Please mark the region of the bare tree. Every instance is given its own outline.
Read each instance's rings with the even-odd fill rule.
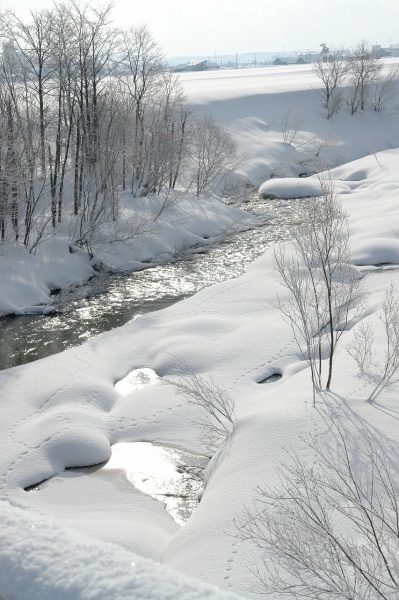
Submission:
[[[393,600],[399,593],[399,488],[392,473],[388,457],[367,438],[349,443],[342,429],[332,422],[333,438],[330,444],[322,444],[309,434],[304,443],[314,452],[315,464],[308,464],[298,453],[290,452],[290,460],[279,467],[280,487],[259,487],[254,507],[246,509],[236,523],[242,537],[255,543],[264,553],[263,563],[255,572],[258,581],[257,590],[264,594],[278,594],[286,598],[314,600]]]
[[[306,225],[300,228],[293,228],[292,235],[294,254],[288,257],[284,246],[278,246],[274,252],[275,265],[277,278],[288,291],[288,296],[284,298],[278,297],[278,305],[284,318],[291,327],[297,343],[310,367],[315,402],[315,392],[320,392],[323,387],[322,382],[323,361],[327,359],[328,365],[326,389],[330,389],[333,369],[333,362],[339,340],[352,317],[350,312],[358,297],[360,281],[357,271],[350,265],[349,236],[347,218],[338,199],[331,181],[321,180],[322,197],[309,200],[306,206]]]
[[[98,100],[96,109],[98,120],[96,136],[97,138],[96,161],[83,170],[82,177],[81,204],[72,239],[76,236],[75,243],[87,249],[92,259],[94,243],[103,239],[108,223],[117,220],[119,213],[119,201],[120,195],[122,142],[120,133],[123,126],[120,120],[121,116],[118,106],[120,100],[111,85],[105,94],[105,91]]]
[[[122,33],[122,51],[123,57],[121,63],[122,74],[121,83],[130,102],[131,112],[130,118],[132,119],[130,126],[134,142],[134,148],[131,158],[132,162],[131,169],[131,189],[133,195],[141,195],[145,183],[146,175],[143,169],[143,162],[145,158],[145,143],[147,112],[148,107],[154,108],[155,100],[157,96],[163,71],[163,56],[159,46],[152,37],[146,25],[132,28]]]
[[[391,108],[393,106],[397,96],[398,83],[399,79],[399,65],[392,65],[384,76],[381,72],[374,78],[374,110],[378,112]]]
[[[14,59],[18,61],[19,77],[24,76],[25,80],[33,91],[32,98],[37,102],[40,142],[40,158],[41,174],[44,178],[46,163],[46,145],[45,134],[47,122],[46,115],[48,104],[49,83],[54,73],[53,53],[55,45],[54,26],[55,16],[53,12],[48,10],[30,11],[30,21],[26,23],[12,11],[6,11],[2,16],[1,26],[5,35],[12,40],[16,47],[13,53]]]
[[[204,117],[197,119],[193,127],[191,142],[191,150],[190,155],[193,172],[193,179],[195,183],[197,196],[212,184],[219,183],[225,175],[233,169],[237,164],[236,145],[232,137],[225,127],[219,123],[211,115],[205,115]]]
[[[351,113],[353,114],[359,109],[364,110],[366,102],[370,83],[376,79],[382,68],[382,66],[378,59],[372,55],[371,50],[366,41],[362,40],[358,45],[355,50],[348,58],[348,70],[351,86],[349,94],[349,103],[351,107]]]
[[[315,74],[321,81],[323,85],[321,89],[316,91],[321,98],[327,113],[328,120],[334,113],[338,112],[341,102],[341,96],[339,87],[346,77],[348,70],[348,65],[346,60],[343,55],[342,51],[336,51],[329,55],[328,59],[319,58],[313,66],[313,70]]]

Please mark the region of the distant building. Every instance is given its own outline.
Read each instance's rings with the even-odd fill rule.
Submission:
[[[278,57],[273,61],[273,64],[277,66],[282,65],[304,64],[309,64],[310,60],[309,55],[298,55],[300,56]]]
[[[380,45],[373,45],[372,48],[372,53],[376,58],[393,57],[399,57],[399,44],[393,44],[395,45],[391,45],[388,47],[383,47]]]
[[[206,64],[207,70],[216,70],[220,69],[220,65],[217,63],[213,61],[206,61]]]
[[[194,61],[182,64],[177,65],[173,68],[173,72],[195,72],[200,71],[215,70],[220,69],[220,65],[215,62],[210,61],[206,60],[199,61]]]

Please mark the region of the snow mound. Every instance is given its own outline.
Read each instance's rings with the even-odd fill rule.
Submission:
[[[318,179],[298,178],[278,178],[268,180],[261,185],[258,191],[259,197],[266,199],[273,199],[277,198],[281,199],[302,198],[315,196],[319,196],[322,194],[322,190],[320,182]]]

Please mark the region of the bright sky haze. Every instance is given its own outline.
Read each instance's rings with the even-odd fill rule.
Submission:
[[[154,37],[162,47],[167,57],[182,56],[219,56],[227,54],[268,51],[272,52],[317,50],[322,42],[331,47],[353,46],[363,38],[372,44],[378,43],[384,46],[399,43],[399,34],[396,26],[399,21],[399,0],[289,0],[272,1],[262,0],[202,0],[198,2],[188,2],[184,0],[115,0],[113,15],[115,25],[124,26],[147,24]],[[34,10],[51,6],[53,0],[0,0],[0,7],[13,9],[22,14],[28,8]],[[93,0],[92,5],[101,4]]]

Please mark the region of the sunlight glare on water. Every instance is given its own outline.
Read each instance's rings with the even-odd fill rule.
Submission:
[[[102,470],[122,470],[127,478],[136,489],[164,503],[167,510],[175,521],[181,525],[185,523],[198,503],[197,496],[202,484],[202,472],[209,461],[208,457],[169,447],[154,444],[147,442],[138,442],[134,443],[117,443],[112,446],[112,455],[110,459],[104,466]]]

